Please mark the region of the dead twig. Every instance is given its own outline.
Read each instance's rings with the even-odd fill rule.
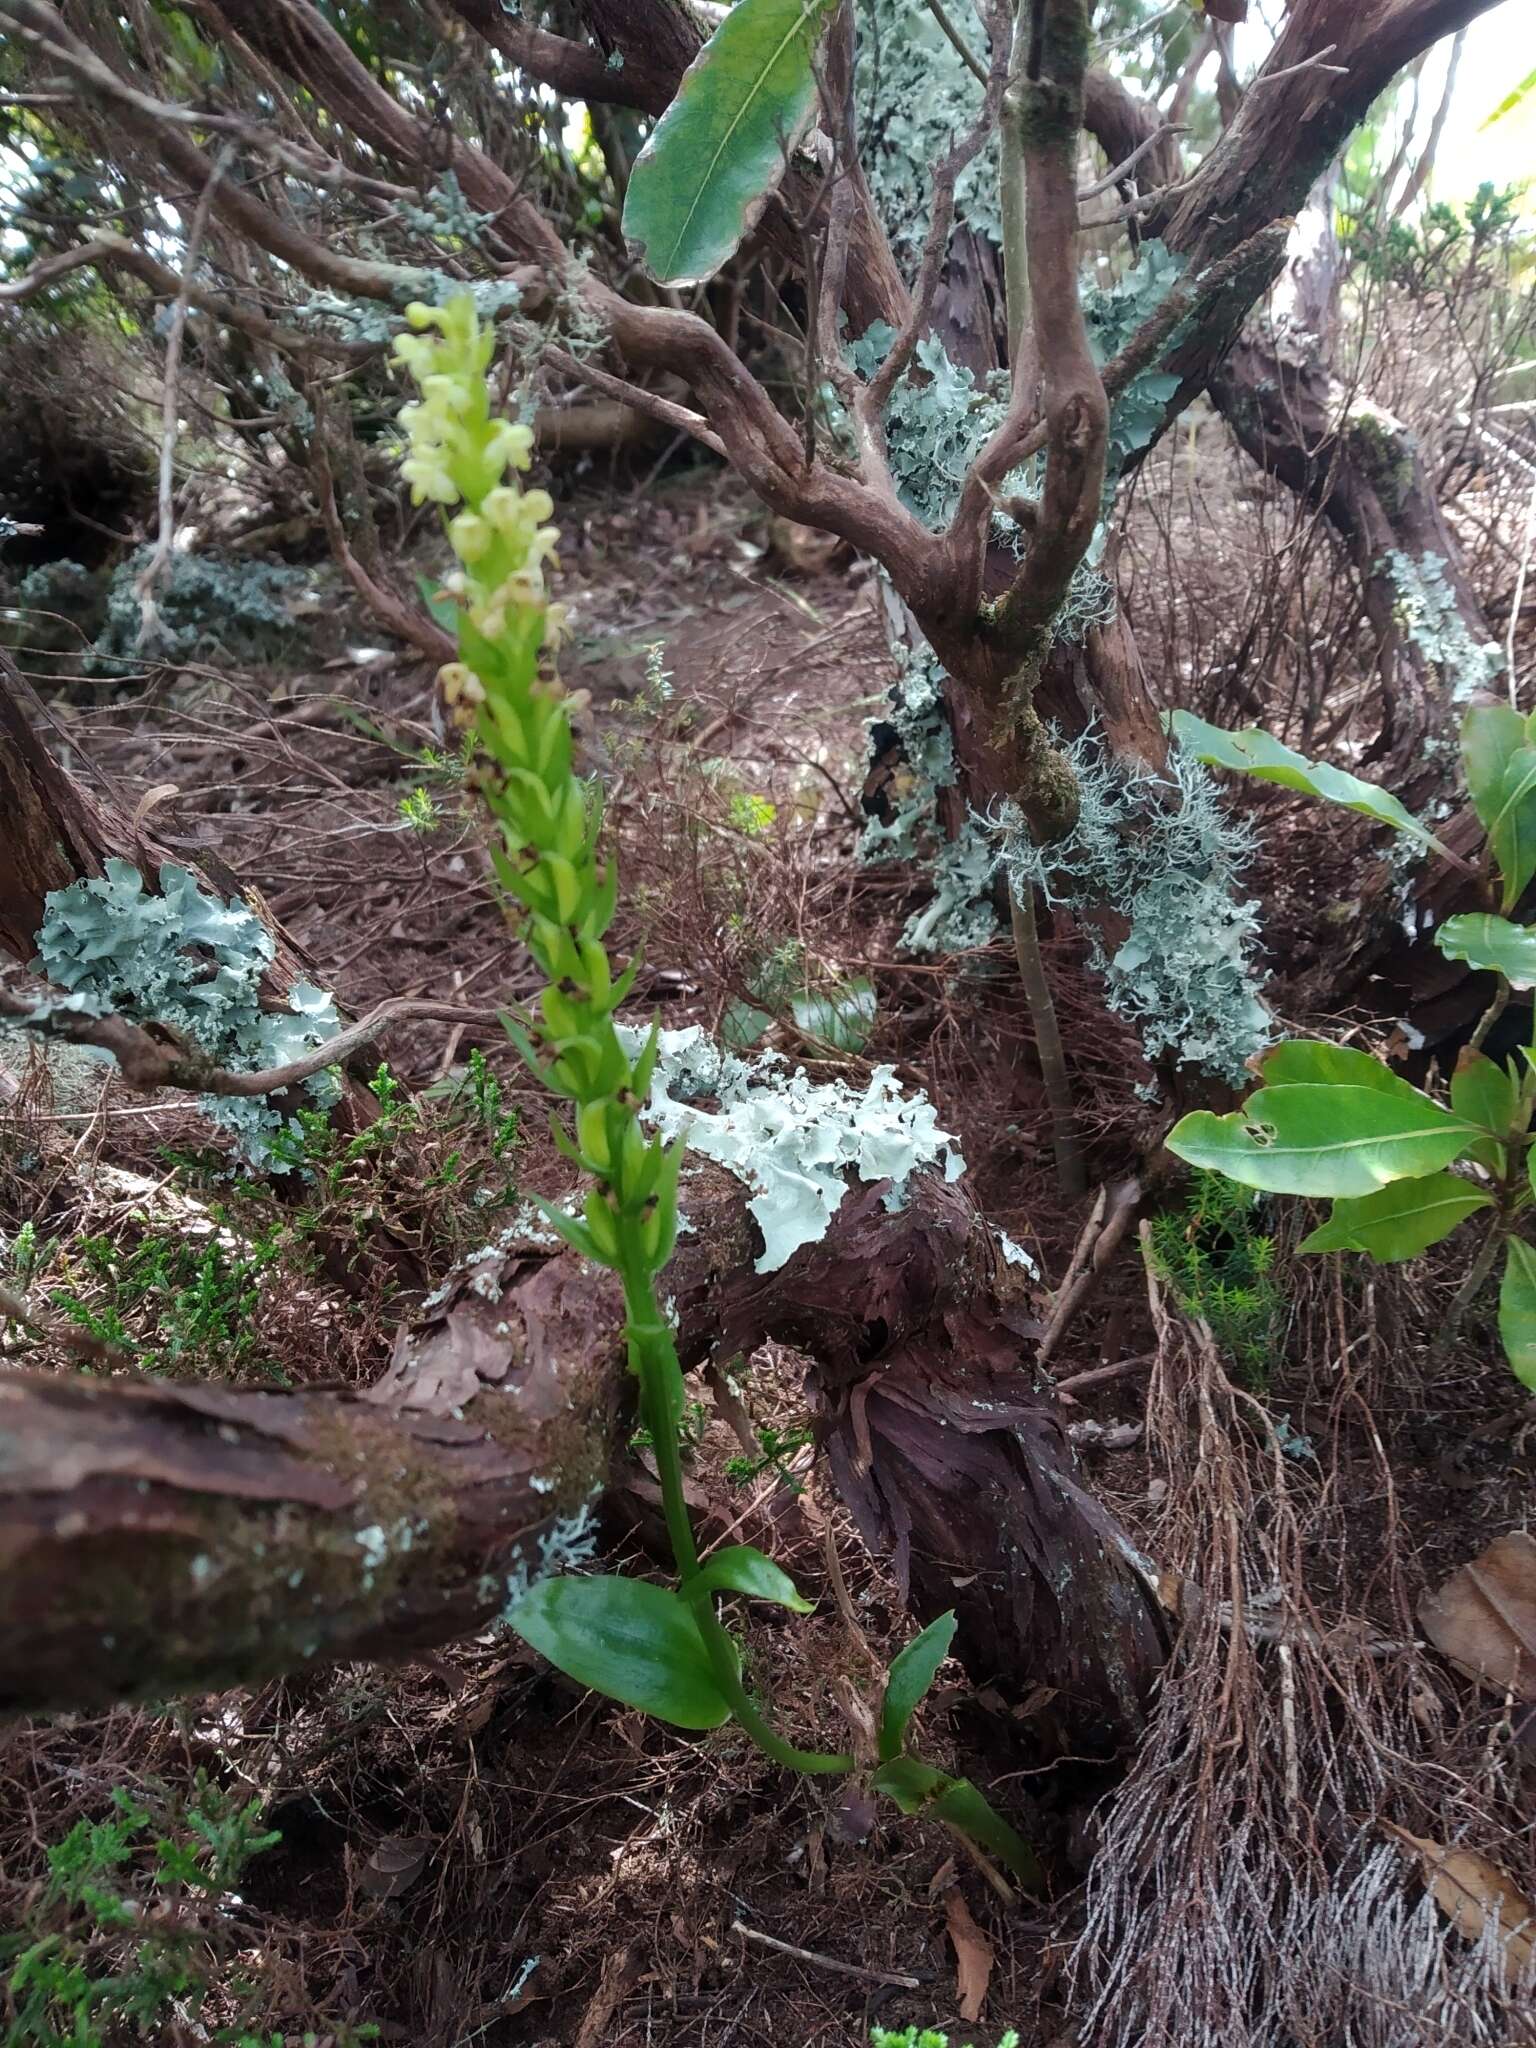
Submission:
[[[923,1980],[914,1976],[877,1970],[813,1952],[786,1942],[763,1932],[747,1927],[739,1918],[731,1922],[731,1931],[742,1938],[807,1964],[864,1982],[912,1990],[921,1988]]]

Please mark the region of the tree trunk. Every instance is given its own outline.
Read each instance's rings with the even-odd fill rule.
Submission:
[[[1381,701],[1380,730],[1366,757],[1375,775],[1415,808],[1442,794],[1454,773],[1454,751],[1428,744],[1445,740],[1459,684],[1465,694],[1487,678],[1459,672],[1453,651],[1439,656],[1414,638],[1404,618],[1404,589],[1392,566],[1393,555],[1406,557],[1416,571],[1427,559],[1439,565],[1460,627],[1453,646],[1482,648],[1495,643],[1410,431],[1393,416],[1363,400],[1351,400],[1307,338],[1251,326],[1210,381],[1210,394],[1248,455],[1326,517],[1345,543],[1361,579],[1364,606],[1378,642]]]
[[[616,1282],[569,1252],[514,1248],[462,1268],[433,1312],[400,1336],[389,1372],[368,1393],[252,1391],[121,1380],[0,1376],[0,1708],[36,1711],[257,1680],[319,1660],[398,1657],[487,1625],[531,1579],[581,1544],[627,1399],[623,1308]],[[1056,1692],[1050,1718],[1063,1743],[1102,1746],[1133,1737],[1165,1649],[1161,1616],[1127,1537],[1083,1489],[1054,1402],[1025,1364],[1028,1318],[984,1222],[962,1191],[925,1176],[894,1215],[871,1187],[848,1195],[823,1239],[768,1276],[753,1271],[755,1236],[742,1187],[709,1167],[684,1182],[690,1223],[663,1284],[676,1305],[685,1364],[775,1338],[803,1349],[833,1477],[871,1546],[889,1558],[920,1619],[953,1606],[961,1619],[956,1647],[972,1675],[1016,1694],[1040,1685]]]

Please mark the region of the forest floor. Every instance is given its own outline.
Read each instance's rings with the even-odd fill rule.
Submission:
[[[188,1797],[199,1773],[263,1801],[281,1840],[252,1860],[210,1934],[227,1961],[200,2021],[331,2036],[361,2022],[412,2048],[858,2046],[871,2025],[935,2024],[980,2044],[1012,2025],[1027,2048],[1070,2042],[1068,1964],[1100,1824],[1093,1813],[1125,1766],[1040,1760],[1026,1673],[1001,1674],[993,1695],[941,1683],[924,1711],[927,1752],[973,1775],[1048,1852],[1052,1896],[1005,1905],[940,1828],[888,1819],[770,1767],[732,1730],[695,1740],[584,1693],[499,1633],[396,1668],[350,1666],[212,1698],[18,1726],[0,1733],[0,1924],[24,1924],[53,1845],[125,1787],[157,1812]],[[371,1153],[335,1160],[293,1201],[217,1177],[195,1111],[141,1102],[79,1066],[62,1076],[0,1045],[17,1090],[0,1108],[0,1230],[38,1298],[143,1350],[163,1370],[351,1382],[373,1378],[412,1303],[527,1190],[559,1190],[565,1174],[494,1016],[532,986],[496,907],[423,662],[379,649],[366,619],[332,603],[322,626],[243,678],[218,661],[126,684],[45,686],[56,746],[174,849],[221,859],[271,906],[352,1016],[388,995],[429,994],[484,1008],[483,1024],[401,1024],[379,1041],[393,1074],[429,1100]],[[568,685],[591,692],[579,732],[608,789],[626,877],[620,947],[644,945],[641,993],[667,1023],[707,1025],[794,976],[875,981],[874,1033],[848,1066],[890,1060],[957,1136],[986,1211],[1058,1282],[1082,1221],[1055,1196],[1026,1014],[1003,944],[937,960],[897,960],[896,936],[924,886],[907,868],[857,865],[866,725],[891,676],[875,586],[811,538],[772,529],[713,473],[685,472],[637,493],[596,486],[563,503]],[[1529,1512],[1533,1433],[1487,1427],[1512,1405],[1484,1323],[1441,1358],[1430,1341],[1456,1272],[1431,1260],[1363,1284],[1330,1261],[1293,1282],[1249,1374],[1287,1455],[1241,1454],[1264,1473],[1255,1523],[1294,1529],[1295,1593],[1334,1644],[1352,1629],[1391,1708],[1383,1752],[1406,1715],[1425,1741],[1377,1790],[1409,1834],[1431,1837],[1454,1807],[1484,1854],[1529,1888],[1534,1850],[1510,1797],[1531,1732],[1417,1647],[1413,1602]],[[863,1683],[911,1627],[816,1468],[796,1361],[767,1349],[743,1373],[757,1453],[702,1399],[690,1413],[690,1477],[703,1539],[758,1542],[821,1604],[806,1623],[752,1620],[753,1671],[800,1740],[847,1740],[838,1680]],[[1057,1378],[1124,1364],[1072,1407],[1089,1483],[1164,1567],[1188,1571],[1204,1475],[1179,1488],[1196,1427],[1176,1375],[1195,1353],[1169,1337],[1132,1239],[1052,1360]],[[1065,930],[1049,949],[1096,1183],[1129,1171],[1150,1128],[1133,1034],[1105,1012]],[[1264,874],[1317,872],[1328,837],[1275,807]],[[606,1531],[620,1558],[647,1569],[644,1450]],[[404,1160],[439,1177],[427,1221],[397,1228],[388,1191]],[[189,2019],[167,2021],[167,2042],[206,2038]],[[1264,1224],[1282,1266],[1295,1228]],[[1201,1228],[1171,1191],[1172,1228]],[[782,1019],[769,1042],[808,1053]],[[46,1358],[14,1333],[5,1358]]]

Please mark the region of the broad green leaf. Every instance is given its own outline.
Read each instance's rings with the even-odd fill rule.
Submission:
[[[1169,1149],[1189,1164],[1218,1171],[1242,1184],[1272,1192],[1349,1198],[1370,1194],[1390,1182],[1432,1173],[1461,1155],[1475,1136],[1474,1130],[1415,1090],[1409,1098],[1374,1087],[1283,1085],[1260,1088],[1240,1110],[1223,1116],[1204,1110],[1185,1115],[1166,1139]]]
[[[900,1756],[913,1712],[930,1687],[949,1650],[957,1625],[953,1611],[936,1618],[893,1659],[887,1678],[879,1734],[879,1756],[886,1763]]]
[[[1290,1084],[1344,1085],[1368,1088],[1417,1101],[1427,1100],[1424,1094],[1374,1056],[1359,1049],[1319,1040],[1294,1040],[1282,1042],[1261,1054],[1258,1065],[1265,1086]]]
[[[1370,817],[1440,851],[1445,851],[1438,840],[1399,800],[1377,786],[1329,764],[1311,762],[1260,729],[1250,728],[1235,732],[1225,731],[1181,709],[1167,714],[1169,724],[1182,745],[1207,764],[1245,773],[1316,797]]]
[[[1520,1239],[1512,1238],[1508,1243],[1506,1264],[1500,1292],[1499,1331],[1506,1355],[1515,1374],[1526,1386],[1536,1392],[1536,1251]]]
[[[1464,715],[1460,732],[1460,748],[1469,794],[1480,822],[1488,831],[1497,812],[1507,767],[1514,754],[1531,743],[1526,719],[1510,705],[1503,703],[1473,704]]]
[[[623,230],[659,283],[678,286],[697,284],[715,274],[738,247],[778,183],[815,110],[817,90],[812,61],[816,45],[836,0],[737,0],[684,75],[676,95],[654,129],[633,168],[623,211]]]
[[[1503,917],[1487,913],[1463,913],[1450,918],[1435,932],[1435,944],[1448,959],[1464,961],[1475,968],[1503,973],[1515,988],[1527,989],[1536,986],[1536,928],[1517,925]]]
[[[1414,1257],[1449,1234],[1470,1213],[1492,1205],[1490,1196],[1466,1180],[1443,1170],[1429,1177],[1398,1181],[1364,1197],[1336,1200],[1329,1221],[1310,1234],[1297,1248],[1304,1253],[1359,1251],[1387,1263]]]
[[[876,1011],[876,993],[871,980],[861,978],[836,984],[831,990],[797,994],[792,1000],[792,1011],[796,1024],[802,1032],[840,1051],[859,1052],[867,1042],[873,1029]]]
[[[871,1780],[876,1791],[892,1799],[904,1814],[938,1819],[1001,1858],[1025,1886],[1039,1889],[1044,1877],[1032,1848],[994,1810],[970,1780],[953,1778],[912,1757],[897,1757],[882,1763]]]
[[[1501,909],[1507,912],[1514,908],[1536,869],[1536,749],[1527,746],[1517,749],[1507,763],[1493,815],[1487,825],[1490,846],[1502,879]]]
[[[689,1606],[677,1593],[646,1581],[614,1576],[546,1578],[537,1584],[511,1611],[510,1624],[522,1638],[578,1683],[684,1728],[707,1729],[721,1725],[731,1714],[711,1672],[703,1642]]]
[[[800,1613],[813,1612],[814,1603],[802,1597],[788,1575],[761,1552],[751,1546],[738,1545],[723,1548],[713,1554],[687,1586],[685,1597],[692,1602],[719,1592],[736,1592],[768,1601]]]
[[[1475,1124],[1499,1139],[1513,1134],[1519,1106],[1519,1087],[1513,1072],[1481,1052],[1463,1048],[1451,1081],[1451,1100],[1453,1112],[1464,1120]]]

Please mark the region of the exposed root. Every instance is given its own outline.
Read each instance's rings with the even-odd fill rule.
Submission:
[[[1295,2048],[1415,2048],[1431,2043],[1529,2044],[1533,2034],[1531,1969],[1515,1982],[1494,1928],[1472,1941],[1454,1932],[1384,1822],[1444,1843],[1475,1847],[1521,1882],[1509,1792],[1493,1748],[1449,1764],[1447,1682],[1417,1654],[1399,1596],[1393,1550],[1376,1580],[1383,1630],[1319,1613],[1303,1568],[1333,1546],[1355,1503],[1312,1456],[1295,1457],[1262,1404],[1228,1381],[1207,1328],[1176,1321],[1149,1281],[1159,1342],[1148,1406],[1148,1439],[1170,1482],[1158,1552],[1177,1568],[1171,1586],[1185,1625],[1133,1774],[1105,1813],[1074,1967],[1084,2048]],[[1341,1404],[1360,1398],[1346,1348],[1340,1345]],[[1368,1423],[1382,1487],[1392,1486],[1379,1440]]]

